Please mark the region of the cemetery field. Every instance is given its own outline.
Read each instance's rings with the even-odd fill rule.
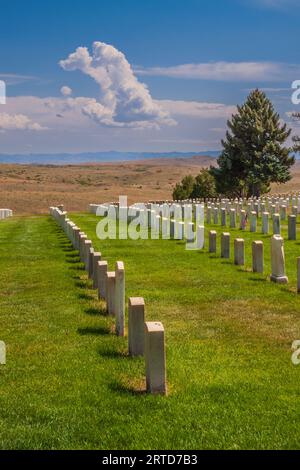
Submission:
[[[296,259],[300,254],[300,232],[298,228],[298,241],[286,241],[286,226],[281,230],[285,240],[286,269],[290,284],[281,285],[270,283],[270,236],[256,233],[206,225],[206,247],[200,251],[186,251],[184,241],[168,240],[98,240],[96,234],[97,216],[85,213],[71,213],[67,215],[86,233],[113,270],[117,260],[125,261],[126,297],[140,296],[145,298],[146,320],[158,320],[164,324],[166,336],[168,397],[146,394],[143,358],[129,358],[127,354],[127,339],[114,336],[114,319],[106,315],[104,302],[98,301],[76,252],[60,228],[50,216],[17,216],[1,221],[0,242],[0,335],[7,345],[7,364],[0,367],[0,449],[289,449],[300,448],[299,424],[300,420],[300,367],[291,363],[291,343],[300,337],[300,296],[296,296]],[[220,236],[217,255],[208,254],[207,235],[209,229],[231,232],[231,247],[235,238],[240,237],[245,239],[246,267],[233,265],[233,248],[230,261],[220,258]],[[255,274],[251,272],[251,240],[264,240],[265,274]]]

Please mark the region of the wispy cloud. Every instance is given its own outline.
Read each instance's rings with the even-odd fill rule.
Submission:
[[[2,80],[6,82],[6,84],[11,85],[15,85],[37,79],[37,77],[25,75],[16,74],[6,73],[1,73],[0,71],[0,80]]]
[[[260,87],[260,90],[264,91],[266,93],[273,93],[290,92],[291,94],[291,87]],[[243,90],[250,93],[253,89],[254,88],[246,88]]]
[[[212,132],[225,134],[226,130],[226,128],[224,127],[219,127],[215,128],[210,128],[209,130]]]
[[[165,109],[170,113],[170,115],[175,117],[179,116],[183,116],[191,118],[210,119],[223,118],[227,118],[231,116],[236,110],[236,106],[221,104],[223,103],[209,103],[194,101],[172,100],[159,100],[158,103]]]
[[[223,61],[219,62],[185,64],[166,67],[149,67],[151,68],[137,67],[134,69],[136,74],[144,76],[162,76],[174,78],[225,81],[268,82],[276,82],[280,81],[293,80],[295,76],[300,76],[300,64],[287,64],[271,62],[230,62]]]

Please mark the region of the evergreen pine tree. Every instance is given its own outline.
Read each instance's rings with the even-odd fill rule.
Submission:
[[[300,152],[300,136],[296,135],[297,136],[293,136],[293,140],[294,144],[293,150],[296,152]],[[300,113],[294,113],[293,116],[294,119],[300,121]]]
[[[294,163],[294,157],[290,155],[291,149],[283,146],[292,131],[285,125],[280,123],[280,117],[275,111],[271,102],[262,91],[257,89],[252,91],[243,105],[237,107],[237,112],[228,123],[229,129],[226,134],[226,139],[222,141],[223,151],[218,160],[218,168],[211,167],[210,172],[215,176],[217,192],[232,196],[259,196],[263,193],[269,191],[271,182],[284,183],[291,178],[289,169]]]

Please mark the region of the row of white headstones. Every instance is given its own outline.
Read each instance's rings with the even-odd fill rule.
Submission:
[[[237,218],[239,218],[239,229],[245,230],[250,220],[250,232],[257,232],[257,218],[261,215],[262,223],[261,233],[269,234],[269,220],[272,220],[273,234],[279,235],[281,231],[281,221],[288,220],[288,239],[296,240],[296,229],[297,215],[300,210],[300,198],[293,195],[286,198],[278,197],[267,198],[260,200],[222,200],[217,202],[195,203],[190,201],[178,202],[151,203],[135,204],[129,207],[122,207],[118,203],[98,204],[89,204],[89,211],[98,215],[106,216],[110,219],[125,220],[127,224],[133,221],[142,227],[151,229],[151,238],[158,238],[160,233],[163,238],[187,239],[189,241],[196,241],[195,248],[203,249],[204,221],[204,215],[206,211],[206,223],[237,228]]]
[[[6,363],[6,346],[4,341],[0,341],[0,365],[5,365]],[[12,216],[13,215],[13,211],[10,209],[0,209],[0,219],[4,219]]]
[[[115,330],[117,336],[125,336],[125,270],[123,261],[117,261],[115,265],[115,271],[108,271],[108,262],[102,259],[102,254],[93,248],[92,242],[80,228],[68,218],[63,206],[50,207],[50,213],[63,230],[75,249],[79,252],[79,256],[89,277],[93,282],[93,288],[98,290],[98,298],[105,301],[108,314],[115,316]],[[140,297],[129,297],[128,302],[128,351],[130,356],[145,356],[146,386],[148,392],[166,394],[167,390],[166,373],[165,336],[164,328],[161,322],[153,322],[145,321],[145,306],[144,299]]]
[[[11,217],[13,215],[13,211],[10,209],[0,209],[0,219],[4,219],[8,217]]]
[[[245,231],[249,213],[250,215],[250,232],[257,232],[257,219],[261,214],[262,220],[262,234],[269,234],[269,218],[271,212],[273,221],[273,235],[271,239],[271,267],[272,271],[270,278],[273,282],[287,283],[288,279],[285,272],[284,242],[281,236],[281,221],[288,219],[288,240],[296,240],[297,231],[296,226],[298,210],[300,206],[300,198],[292,195],[286,198],[278,197],[271,197],[261,200],[255,199],[249,200],[228,200],[201,202],[185,201],[180,204],[176,201],[172,202],[135,204],[129,207],[122,207],[115,203],[99,204],[89,204],[89,211],[95,214],[105,216],[109,219],[121,219],[130,224],[134,220],[139,221],[141,227],[153,229],[157,236],[151,238],[158,238],[160,234],[163,238],[187,239],[187,249],[190,245],[197,249],[204,249],[204,219],[206,213],[206,223],[211,224],[213,214],[213,223],[226,227],[227,214],[230,220],[229,228],[237,228],[236,215],[239,215],[240,223],[239,228]],[[263,242],[258,240],[252,242],[252,268],[253,272],[263,273],[264,267],[264,255]],[[245,253],[244,240],[237,237],[234,241],[234,263],[238,265],[245,265]],[[221,257],[230,259],[230,233],[224,231],[221,235]],[[212,229],[209,233],[209,253],[217,253],[217,233]],[[298,279],[296,291],[300,292],[300,258],[297,258],[297,271]],[[265,210],[270,207],[270,213]],[[289,210],[292,214],[286,214]],[[195,224],[191,220],[195,219]]]
[[[204,246],[204,204],[189,205],[182,207],[176,204],[172,205],[165,203],[160,206],[157,204],[153,205],[141,203],[128,207],[110,203],[108,204],[89,204],[89,211],[99,216],[103,216],[107,221],[108,228],[113,225],[117,226],[117,221],[124,224],[119,226],[119,233],[120,238],[131,238],[136,239],[137,233],[136,229],[139,228],[138,238],[147,238],[149,234],[152,239],[157,239],[161,237],[167,239],[187,240],[187,248],[192,249],[202,249]],[[97,227],[97,234],[100,239],[103,234],[106,238],[106,233],[100,234],[98,230],[99,223]],[[108,229],[107,234],[113,233],[113,229]],[[196,221],[196,228],[192,218],[194,217]],[[150,228],[150,234],[147,233]],[[122,237],[120,235],[123,230]]]

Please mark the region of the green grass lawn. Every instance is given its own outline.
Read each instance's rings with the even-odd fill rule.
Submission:
[[[98,240],[95,231],[98,218],[88,214],[71,214],[70,218],[89,235],[112,271],[117,260],[124,260],[126,272],[126,295],[145,297],[147,319],[162,321],[166,330],[168,397],[145,395],[144,361],[127,357],[127,340],[113,335],[114,320],[105,315],[104,304],[98,301],[75,252],[61,230],[50,217],[15,217],[0,222],[0,316],[0,339],[7,343],[7,366],[0,366],[0,448],[69,449],[182,449],[300,448],[300,368],[291,364],[291,343],[300,337],[300,298],[296,294],[296,257],[300,255],[300,232],[298,241],[285,241],[287,272],[290,282],[286,286],[271,284],[267,278],[270,273],[270,237],[232,229],[232,246],[234,237],[244,237],[246,246],[246,267],[233,266],[233,250],[230,261],[219,258],[219,238],[217,256],[208,254],[207,245],[203,251],[186,251],[183,241],[142,240]],[[265,275],[251,273],[251,243],[253,239],[265,241]]]

